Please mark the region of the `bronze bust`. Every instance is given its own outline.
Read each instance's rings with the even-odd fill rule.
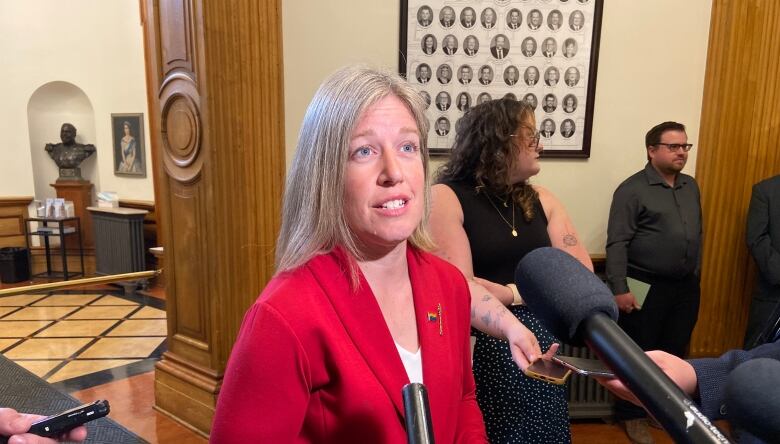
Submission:
[[[77,130],[71,123],[64,123],[61,128],[60,138],[62,142],[54,144],[50,143],[46,144],[45,149],[48,154],[55,162],[59,168],[59,176],[58,181],[85,181],[81,176],[81,171],[79,167],[83,160],[95,153],[96,149],[94,145],[90,144],[80,144],[75,141]]]

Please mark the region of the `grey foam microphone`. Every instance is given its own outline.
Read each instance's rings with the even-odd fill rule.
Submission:
[[[583,345],[582,336],[577,330],[581,323],[590,316],[596,313],[603,313],[613,320],[618,320],[618,310],[611,292],[600,279],[569,254],[555,248],[546,247],[537,249],[527,254],[519,264],[515,272],[515,282],[525,302],[531,311],[542,320],[546,327],[557,337],[572,345]]]
[[[746,362],[735,368],[728,376],[725,391],[725,402],[727,417],[732,424],[769,443],[780,443],[780,361],[767,358],[758,358]]]
[[[614,321],[617,317],[617,309],[611,292],[594,274],[568,253],[555,248],[546,247],[537,249],[525,255],[515,270],[515,283],[528,307],[554,334],[564,341],[577,343],[583,340],[637,397],[648,411],[659,421],[674,440],[679,443],[729,443],[728,439],[702,414],[691,400],[661,371]]]

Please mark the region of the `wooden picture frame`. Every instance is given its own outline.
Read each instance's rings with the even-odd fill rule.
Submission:
[[[143,113],[127,114],[117,114],[111,113],[111,118],[114,164],[114,174],[118,176],[146,177],[146,163],[144,141]]]
[[[533,104],[544,150],[541,157],[586,158],[590,157],[591,137],[603,0],[499,0],[487,1],[439,0],[401,0],[401,7],[399,72],[418,88],[429,104],[426,113],[431,123],[428,138],[431,155],[448,155],[454,140],[456,120],[481,100],[500,98],[507,95]]]

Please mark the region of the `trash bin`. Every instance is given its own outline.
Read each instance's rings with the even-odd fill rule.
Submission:
[[[30,276],[30,269],[28,259],[28,252],[27,248],[17,247],[0,248],[0,282],[5,283],[15,283],[29,280]]]

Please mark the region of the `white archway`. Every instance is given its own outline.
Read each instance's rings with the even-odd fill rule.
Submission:
[[[28,101],[27,112],[32,168],[36,198],[57,197],[54,188],[50,186],[59,176],[57,166],[44,150],[46,143],[60,143],[60,129],[63,123],[72,123],[77,129],[77,142],[95,144],[96,136],[94,111],[88,96],[77,86],[65,81],[54,81],[45,84],[35,90]],[[98,151],[81,164],[82,177],[95,185],[95,189],[99,189],[99,178],[96,157],[101,154],[110,156],[111,152],[98,146]]]

